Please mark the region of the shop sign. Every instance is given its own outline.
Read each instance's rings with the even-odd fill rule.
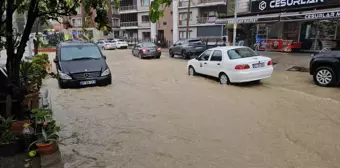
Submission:
[[[327,3],[327,0],[261,0],[259,1],[252,1],[251,12],[257,12],[270,11],[284,9],[288,9],[297,8],[314,6]]]
[[[325,19],[336,18],[340,17],[340,11],[336,11],[338,12],[328,12],[313,14],[306,14],[304,18],[308,20],[313,19],[313,20],[316,19]]]
[[[248,23],[256,23],[258,20],[258,18],[250,18],[248,19],[237,19],[237,24]],[[229,20],[228,19],[227,24],[234,24],[235,22],[234,18],[233,20]]]

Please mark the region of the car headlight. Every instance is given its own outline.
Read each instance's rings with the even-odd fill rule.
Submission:
[[[106,69],[106,70],[102,72],[101,76],[106,76],[110,74],[110,70],[108,69]]]
[[[58,73],[60,78],[66,80],[68,80],[72,79],[70,76],[64,73],[59,70],[58,69]]]

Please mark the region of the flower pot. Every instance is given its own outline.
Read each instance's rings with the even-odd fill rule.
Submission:
[[[35,92],[37,93],[33,93],[26,95],[25,94],[25,98],[23,102],[23,106],[28,109],[30,110],[32,109],[39,108],[40,92]]]
[[[46,144],[40,143],[36,143],[36,145],[38,149],[40,154],[43,155],[48,155],[52,154],[56,152],[58,148],[56,143],[54,142],[53,142]]]
[[[11,128],[10,128],[13,133],[17,136],[19,136],[22,132],[24,128],[23,126],[25,125],[23,124],[30,123],[32,122],[28,120],[23,120],[25,121],[14,121],[12,124]]]
[[[18,143],[17,142],[13,142],[13,143],[4,144],[0,144],[0,156],[2,157],[6,157],[13,156],[19,152],[20,148]]]

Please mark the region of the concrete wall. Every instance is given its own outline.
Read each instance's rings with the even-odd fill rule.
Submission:
[[[142,22],[142,16],[147,15],[148,15],[148,12],[141,12],[137,14],[138,26],[139,27],[146,28],[144,27],[149,27],[150,29],[150,22]]]
[[[173,18],[171,11],[172,13],[172,6],[167,7],[169,8],[164,9],[164,15],[157,23],[157,30],[163,30],[164,32],[164,37],[168,40],[172,41],[173,39],[172,34],[173,22]]]
[[[197,17],[199,16],[198,12],[198,8],[191,8],[190,10],[192,14],[191,17],[191,19],[189,23],[190,25],[194,25],[197,24]],[[178,10],[179,14],[179,20],[183,20],[182,19],[181,13],[184,13],[182,14],[187,15],[187,9],[180,9]],[[182,21],[182,24],[179,24],[179,28],[180,27],[186,26],[186,21]]]

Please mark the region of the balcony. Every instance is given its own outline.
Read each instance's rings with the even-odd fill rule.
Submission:
[[[197,19],[197,23],[200,24],[214,24],[217,18],[215,17],[198,17]]]
[[[135,22],[122,22],[120,23],[120,27],[137,27],[138,26],[138,22],[137,21]]]
[[[122,6],[119,8],[120,12],[130,11],[133,10],[137,10],[137,5],[133,5],[129,6]]]
[[[112,23],[112,27],[116,28],[120,27],[120,21],[117,19],[113,19]]]
[[[226,0],[200,0],[200,3],[217,3],[221,2],[226,3]]]
[[[139,26],[142,27],[150,27],[151,25],[149,21],[143,21],[141,22],[140,22]]]

